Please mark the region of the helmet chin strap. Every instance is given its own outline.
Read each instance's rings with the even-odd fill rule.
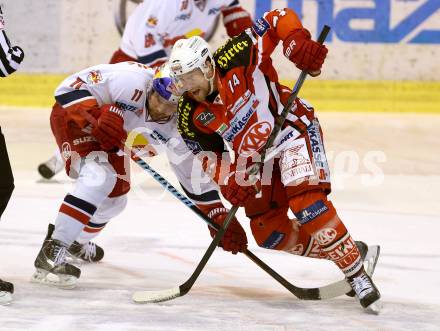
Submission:
[[[213,77],[209,79],[208,80],[210,86],[210,90],[208,95],[212,94],[214,91],[214,79],[215,75],[213,75]]]
[[[213,73],[211,78],[207,78],[207,74],[208,73],[204,72],[204,78],[208,81],[210,86],[210,90],[208,94],[209,95],[213,93],[214,91],[214,86],[215,70],[215,66],[211,67],[213,68]]]

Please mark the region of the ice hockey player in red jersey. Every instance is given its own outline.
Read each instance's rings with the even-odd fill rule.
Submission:
[[[222,14],[224,25],[229,36],[235,36],[253,24],[249,13],[241,7],[238,0],[169,0],[167,1],[144,1],[138,6],[129,18],[125,28],[120,47],[111,58],[110,63],[117,63],[127,61],[135,61],[153,67],[159,66],[165,62],[175,41],[182,38],[198,35],[204,38],[208,38],[214,33],[219,15]],[[43,178],[49,179],[63,170],[64,162],[60,154],[57,150],[52,157],[38,166],[38,171]]]
[[[65,79],[56,90],[55,95],[56,102],[51,113],[50,124],[58,146],[66,162],[66,172],[75,182],[73,188],[65,197],[60,207],[54,225],[49,225],[49,230],[34,264],[37,269],[31,281],[67,288],[75,287],[81,271],[65,257],[72,255],[86,260],[97,261],[103,257],[103,249],[90,241],[105,227],[108,222],[125,208],[127,200],[126,195],[130,188],[129,159],[120,149],[127,137],[127,133],[135,130],[143,135],[149,156],[163,152],[167,154],[170,165],[188,196],[216,219],[224,218],[228,211],[224,209],[219,197],[217,185],[208,178],[195,178],[194,174],[204,175],[201,162],[190,152],[177,130],[176,123],[177,97],[165,65],[156,70],[135,62],[125,62],[117,64],[104,64],[91,67],[74,74]]]
[[[350,283],[362,306],[376,309],[380,294],[369,275],[365,272],[359,250],[328,197],[331,188],[329,171],[324,148],[322,131],[312,106],[300,98],[296,99],[295,104],[266,158],[260,178],[249,178],[246,171],[254,162],[259,160],[259,153],[265,144],[291,92],[289,88],[281,85],[270,56],[281,41],[284,55],[301,70],[305,70],[313,76],[319,75],[327,53],[327,48],[312,40],[309,31],[304,28],[295,13],[289,9],[278,9],[268,12],[254,23],[252,28],[229,40],[212,55],[206,42],[197,37],[177,41],[173,48],[169,61],[176,85],[181,91],[187,91],[179,100],[178,115],[178,128],[189,148],[203,160],[206,170],[220,185],[223,196],[234,205],[244,206],[254,237],[260,247],[285,251],[302,256],[329,259],[337,265]],[[224,249],[235,253],[243,250],[247,243],[245,232],[235,219],[230,225],[221,243]],[[229,170],[228,154],[225,143],[234,151],[235,160]],[[293,222],[287,217],[289,207],[297,219]]]

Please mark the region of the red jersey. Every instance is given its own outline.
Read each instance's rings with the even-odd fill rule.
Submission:
[[[279,84],[277,74],[270,57],[278,43],[295,30],[302,28],[301,22],[293,11],[289,9],[269,11],[254,24],[252,28],[229,40],[213,54],[216,65],[218,92],[209,96],[207,102],[199,103],[186,96],[182,97],[179,103],[178,114],[178,129],[189,147],[196,153],[202,150],[220,152],[225,151],[224,142],[228,144],[237,156],[250,157],[261,151],[274,127],[275,120],[282,111],[291,92],[290,89]],[[293,108],[288,115],[285,124],[274,142],[274,148],[265,160],[273,157],[279,152],[290,147],[292,142],[306,131],[314,117],[314,109],[301,99],[297,99]]]

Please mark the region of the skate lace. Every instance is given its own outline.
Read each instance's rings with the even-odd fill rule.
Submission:
[[[61,265],[66,264],[66,247],[62,246],[55,246],[54,251],[55,256],[54,260],[54,264],[57,265]]]
[[[361,276],[355,277],[350,281],[351,286],[361,300],[365,295],[366,295],[372,291],[373,291],[373,287],[370,281],[368,275],[364,274],[359,275]]]
[[[88,242],[88,243],[83,245],[81,249],[82,254],[84,255],[84,259],[86,259],[90,261],[96,256],[96,244],[92,242]]]

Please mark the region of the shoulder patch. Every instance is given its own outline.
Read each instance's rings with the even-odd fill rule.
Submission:
[[[240,66],[245,66],[249,65],[250,61],[250,56],[253,45],[252,41],[246,33],[242,33],[230,39],[214,53],[214,59],[216,63],[221,70],[228,70]]]
[[[179,100],[178,104],[177,115],[177,124],[178,132],[185,138],[195,138],[196,134],[192,128],[192,119],[193,113],[195,108],[193,102],[189,99],[182,96]]]
[[[215,133],[206,133],[201,131],[196,125],[199,121],[202,125],[207,125],[216,119],[216,116],[209,110],[205,110],[196,117],[194,117],[194,114],[198,108],[199,104],[198,102],[184,95],[179,100],[177,114],[177,128],[180,135],[181,135],[187,146],[194,154],[198,154],[201,151],[213,151],[222,153],[227,150],[221,136]]]
[[[206,126],[210,123],[216,118],[214,114],[208,110],[206,110],[199,114],[196,118],[202,125]]]
[[[261,37],[265,34],[270,27],[270,25],[264,17],[261,17],[256,21],[252,27],[255,33]]]

